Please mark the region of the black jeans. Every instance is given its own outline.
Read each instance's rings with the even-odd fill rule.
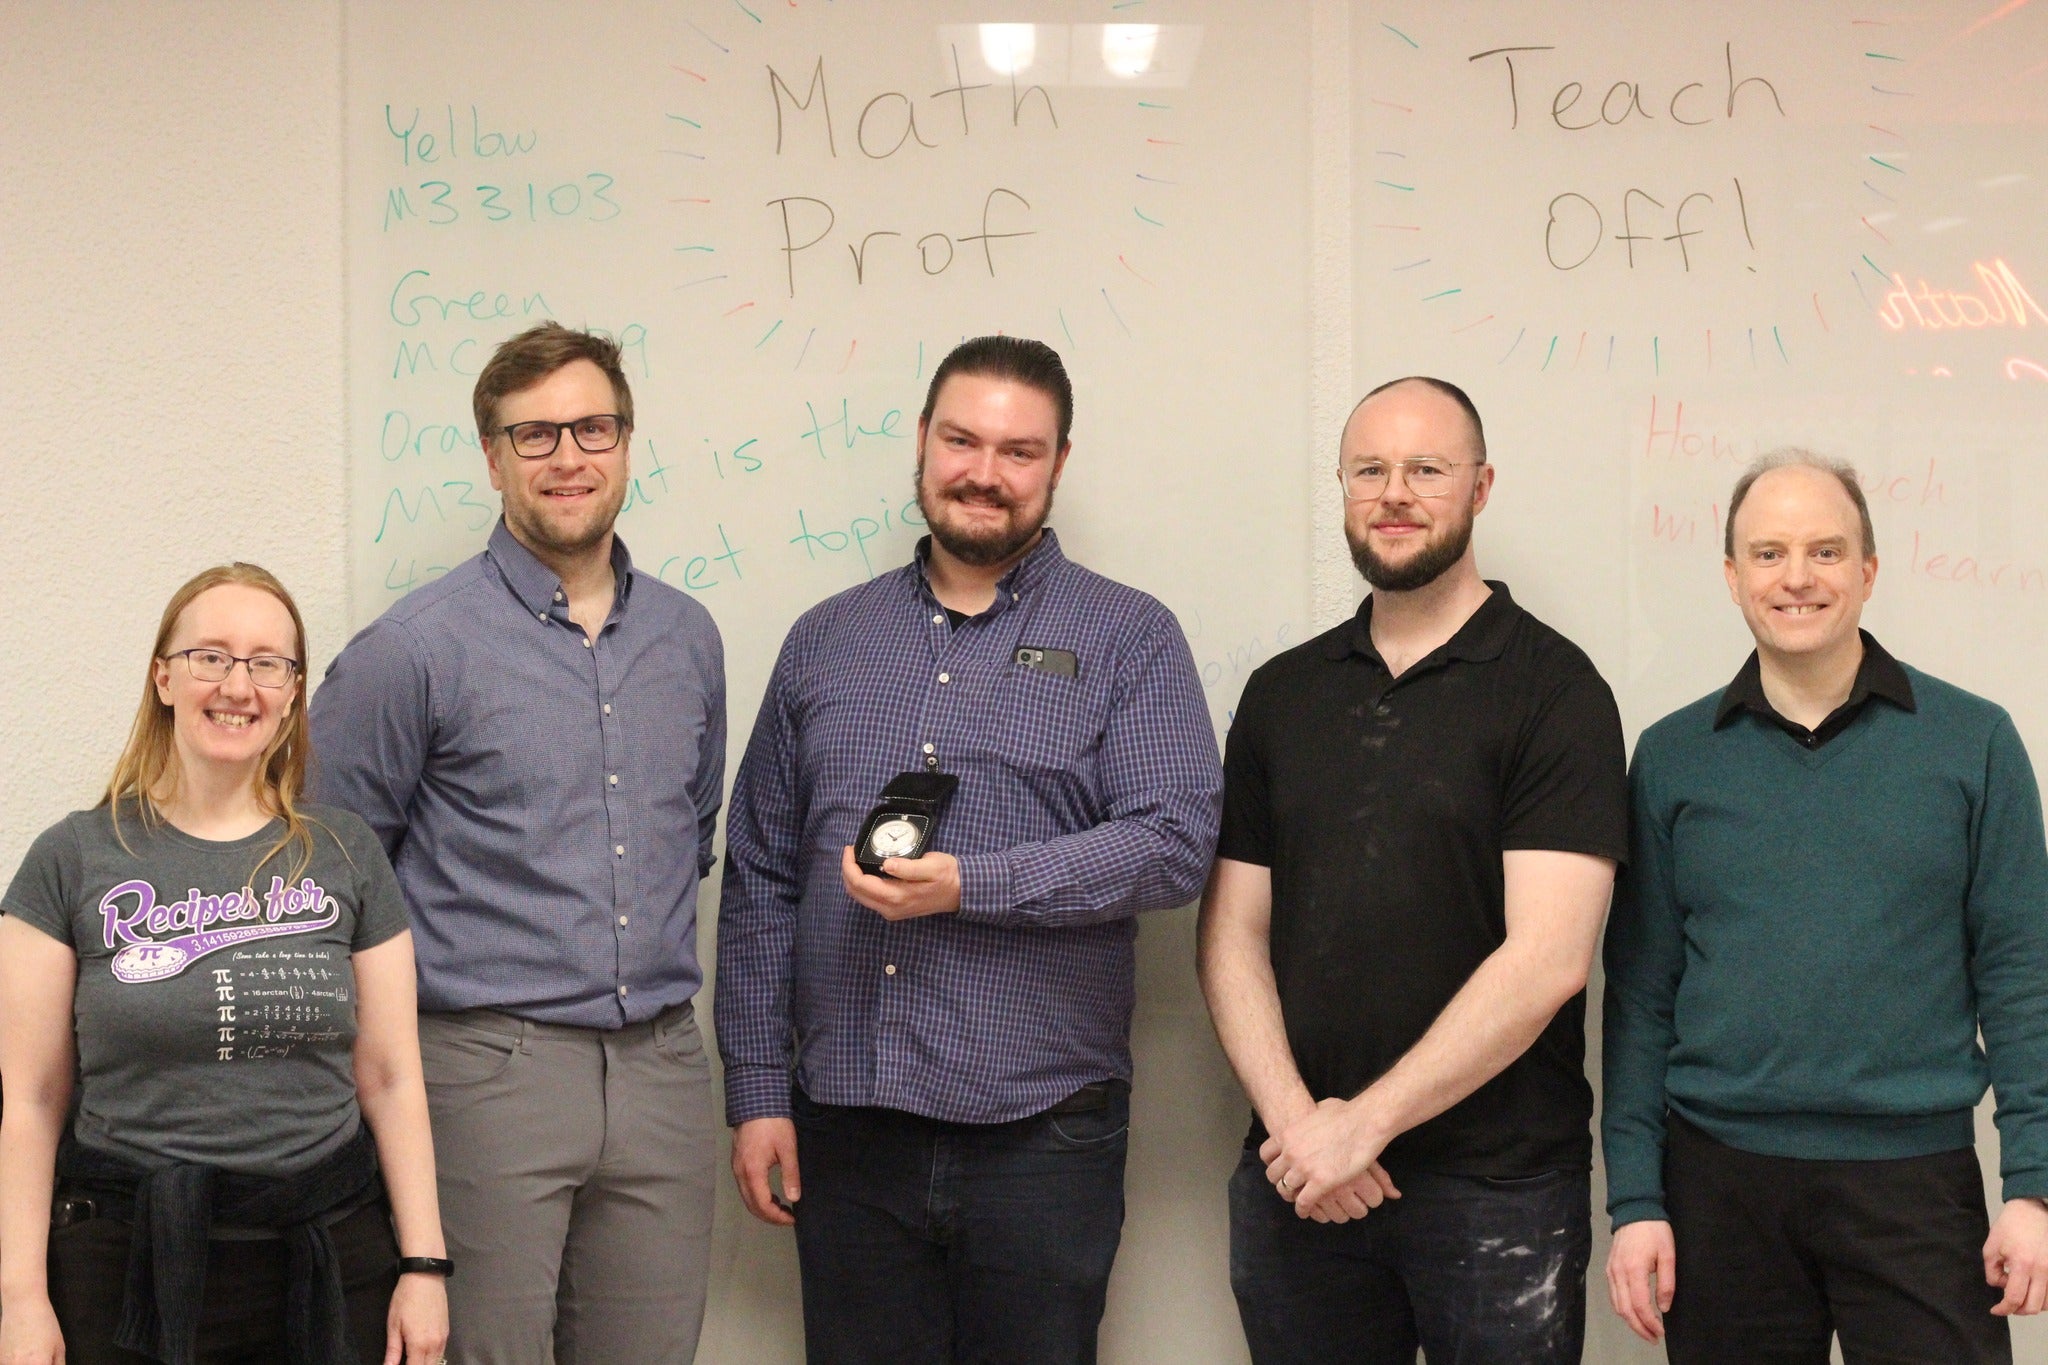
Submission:
[[[1020,1365],[1093,1363],[1106,1288],[1121,1233],[1129,1105],[1127,1089],[1116,1084],[1097,1108],[990,1125],[951,1124],[889,1109],[819,1106],[799,1092],[794,1097],[802,1193],[796,1224],[808,1361],[816,1365],[1016,1362]]]
[[[1404,1197],[1385,1202],[1362,1220],[1330,1225],[1299,1217],[1271,1186],[1256,1152],[1248,1148],[1230,1182],[1231,1277],[1252,1358],[1259,1365],[1318,1365],[1335,1360],[1383,1365],[1413,1365],[1418,1345],[1433,1365],[1576,1365],[1583,1351],[1586,1271],[1591,1245],[1589,1174],[1564,1170],[1515,1181],[1411,1173],[1397,1181]]]
[[[197,1358],[204,1365],[288,1365],[285,1340],[286,1259],[279,1239],[210,1241],[203,1313],[196,1340]],[[100,1217],[50,1232],[48,1267],[50,1297],[65,1341],[67,1365],[151,1365],[150,1359],[112,1344],[120,1316],[130,1237],[129,1223]],[[382,1199],[334,1223],[329,1230],[339,1259],[352,1341],[363,1365],[380,1365],[384,1358],[387,1313],[396,1282],[397,1247]]]
[[[2002,1363],[2012,1360],[2007,1322],[1989,1313],[2003,1292],[1986,1284],[1980,1256],[1989,1227],[1981,1177],[1973,1148],[1899,1160],[1825,1161],[1765,1156],[1729,1148],[1672,1114],[1665,1158],[1666,1203],[1676,1243],[1676,1296],[1665,1322],[1673,1365],[1715,1365],[1734,1360],[1771,1365],[1826,1365],[1834,1335],[1849,1365],[1880,1362]]]

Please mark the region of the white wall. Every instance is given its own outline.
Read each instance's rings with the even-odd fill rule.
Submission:
[[[280,6],[233,0],[157,5],[14,0],[0,8],[0,303],[0,370],[8,499],[0,574],[21,609],[0,652],[0,865],[11,870],[33,835],[67,809],[91,802],[131,718],[156,613],[172,587],[205,564],[238,557],[266,564],[296,590],[308,621],[316,676],[345,632],[341,9],[336,0]],[[1139,1037],[1149,1066],[1136,1101],[1128,1226],[1104,1353],[1112,1361],[1244,1359],[1223,1274],[1221,1183],[1235,1156],[1176,1142],[1187,1115],[1242,1108],[1185,982],[1193,959],[1188,915],[1149,920],[1142,953]],[[1316,430],[1333,429],[1351,388],[1348,318],[1330,313],[1348,293],[1348,9],[1332,0],[1314,0],[1318,296]],[[798,1339],[792,1255],[782,1235],[737,1219],[730,1199],[721,1205],[719,1270],[704,1359],[757,1362],[794,1357]],[[1590,1361],[1648,1360],[1604,1311],[1600,1292],[1596,1249]],[[1147,1274],[1189,1239],[1208,1239],[1210,1276],[1197,1284]],[[1350,605],[1340,553],[1321,545],[1316,607],[1324,619]],[[2029,1322],[2015,1335],[2020,1360],[2048,1361],[2048,1332]]]

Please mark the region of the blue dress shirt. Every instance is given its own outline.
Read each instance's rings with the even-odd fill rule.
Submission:
[[[1175,617],[1157,600],[1070,563],[1051,533],[1001,580],[994,605],[954,628],[926,581],[927,540],[912,564],[829,599],[799,618],[784,642],[734,788],[720,916],[717,1033],[726,1068],[728,1122],[788,1114],[792,1077],[820,1103],[891,1107],[953,1122],[1003,1122],[1040,1111],[1092,1081],[1129,1077],[1137,912],[1188,903],[1199,892],[1215,846],[1222,788],[1217,748],[1191,652]],[[892,775],[928,769],[960,776],[933,847],[959,858],[961,909],[893,924],[849,898],[841,882],[842,851]],[[1075,678],[1020,666],[1018,649],[1069,649],[1079,661]]]
[[[702,981],[696,950],[696,900],[701,877],[709,869],[721,790],[726,732],[722,644],[701,604],[633,567],[622,542],[614,540],[615,599],[608,619],[593,640],[571,621],[560,580],[513,537],[501,519],[483,552],[392,606],[338,654],[311,703],[315,798],[354,810],[383,842],[411,907],[423,1011],[494,1008],[533,1021],[615,1029],[692,998]]]

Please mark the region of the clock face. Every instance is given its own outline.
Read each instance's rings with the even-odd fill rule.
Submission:
[[[911,856],[917,848],[922,834],[921,826],[911,819],[899,816],[879,822],[871,831],[868,843],[870,855],[879,858]]]

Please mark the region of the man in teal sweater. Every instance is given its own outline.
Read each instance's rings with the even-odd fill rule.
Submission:
[[[2039,1312],[2048,1293],[2048,879],[2039,789],[2015,726],[2002,708],[1897,662],[1858,624],[1878,571],[1868,510],[1853,469],[1795,450],[1763,458],[1740,478],[1729,503],[1725,572],[1757,647],[1731,685],[1667,717],[1640,736],[1632,765],[1633,845],[1606,939],[1603,1138],[1615,1235],[1607,1269],[1613,1307],[1646,1341],[1666,1335],[1673,1362],[1826,1362],[1836,1334],[1847,1360],[2010,1361],[2006,1316]],[[1997,1089],[2004,1207],[1989,1231],[1974,1148],[1973,1110],[1989,1083]]]

